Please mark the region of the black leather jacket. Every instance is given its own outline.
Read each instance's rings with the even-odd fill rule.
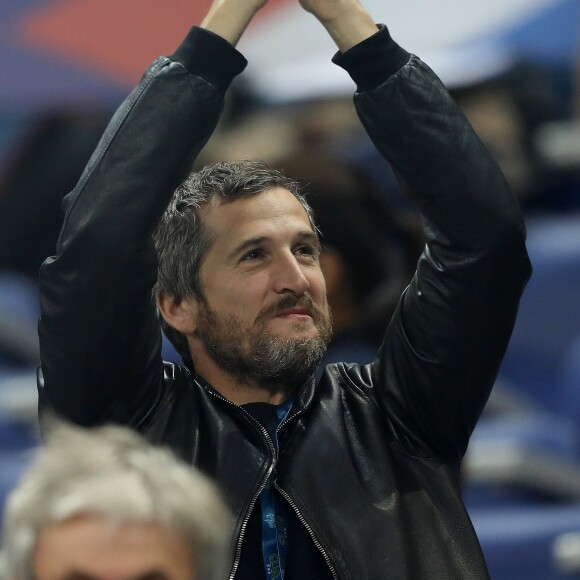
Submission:
[[[350,580],[485,578],[487,574],[480,547],[461,498],[458,472],[469,438],[487,398],[511,332],[519,298],[531,270],[524,245],[525,232],[518,208],[499,170],[437,78],[417,57],[408,55],[392,41],[386,29],[334,60],[349,71],[359,87],[354,100],[363,125],[426,217],[427,244],[411,284],[402,297],[374,364],[363,366],[343,363],[328,366],[320,382],[304,384],[292,413],[279,430],[281,450],[277,461],[265,430],[241,408],[223,398],[189,369],[160,361],[160,331],[150,292],[156,278],[156,255],[150,237],[170,197],[216,125],[228,83],[246,64],[240,54],[219,38],[195,27],[173,57],[157,59],[114,117],[77,187],[65,198],[65,220],[56,255],[45,262],[40,273],[42,291],[40,405],[84,426],[111,421],[127,424],[170,447],[218,481],[236,518],[230,565],[234,576],[248,515],[267,477],[276,471],[276,485],[304,523],[337,579]]]

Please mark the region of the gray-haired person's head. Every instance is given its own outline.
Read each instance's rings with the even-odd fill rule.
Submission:
[[[189,297],[205,303],[206,298],[201,287],[199,271],[202,260],[214,241],[213,233],[202,223],[201,210],[213,200],[223,203],[230,203],[238,199],[252,197],[272,188],[279,187],[286,189],[296,197],[303,207],[314,229],[313,213],[300,189],[300,185],[277,170],[271,168],[261,161],[244,160],[235,162],[219,162],[192,173],[176,191],[155,233],[155,243],[159,259],[158,276],[155,293],[169,295],[178,303]],[[160,318],[163,330],[184,360],[191,363],[187,339]]]
[[[59,425],[50,432],[47,444],[8,499],[4,519],[2,558],[8,579],[34,580],[33,558],[39,533],[48,527],[81,516],[98,516],[114,526],[130,524],[155,524],[178,533],[186,540],[194,567],[192,577],[215,580],[223,577],[230,540],[231,517],[214,485],[196,469],[181,462],[169,450],[151,445],[135,433],[125,428],[109,426],[91,430]]]

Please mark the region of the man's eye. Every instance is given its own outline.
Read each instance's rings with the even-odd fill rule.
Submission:
[[[307,245],[303,245],[305,246],[300,246],[295,250],[296,254],[309,256],[313,256],[314,257],[318,255],[318,250],[315,246]]]
[[[251,261],[256,260],[262,257],[263,256],[263,252],[259,250],[253,250],[248,252],[242,256],[242,261]]]

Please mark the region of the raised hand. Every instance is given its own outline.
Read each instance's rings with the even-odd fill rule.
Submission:
[[[235,46],[249,23],[258,10],[267,4],[268,0],[215,0],[200,26],[222,37]]]
[[[343,52],[377,32],[377,27],[371,17],[358,0],[299,0],[302,7],[307,11],[313,14],[324,26],[339,48]]]
[[[357,0],[299,0],[302,7],[307,11],[313,14],[323,23],[329,22],[343,16],[349,12],[360,9],[362,4]]]

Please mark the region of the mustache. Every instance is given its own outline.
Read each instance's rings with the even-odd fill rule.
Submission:
[[[312,318],[317,318],[320,314],[318,309],[314,304],[312,299],[308,294],[304,294],[301,296],[296,296],[289,294],[280,299],[280,301],[265,308],[259,313],[256,319],[256,322],[262,322],[262,321],[275,316],[288,309],[297,307],[304,308]]]

